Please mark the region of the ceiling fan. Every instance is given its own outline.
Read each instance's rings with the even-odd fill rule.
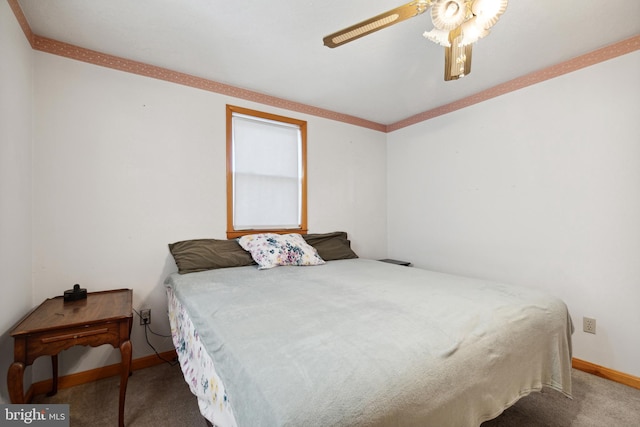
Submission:
[[[508,0],[415,0],[329,35],[323,38],[324,45],[334,48],[421,14],[431,8],[431,16],[434,27],[431,31],[425,31],[424,37],[445,47],[445,81],[456,80],[470,73],[471,69],[472,44],[489,34],[489,30],[499,19],[506,9]]]

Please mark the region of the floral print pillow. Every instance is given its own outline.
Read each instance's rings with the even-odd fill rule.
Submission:
[[[315,248],[309,245],[300,234],[288,234],[282,235],[269,233],[241,236],[238,240],[240,246],[251,253],[252,258],[258,263],[260,269],[267,269],[279,266],[289,265],[300,266],[320,265],[326,263],[318,254]]]

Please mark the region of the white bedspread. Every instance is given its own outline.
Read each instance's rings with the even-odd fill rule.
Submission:
[[[496,416],[521,397],[547,385],[569,396],[571,392],[571,321],[564,302],[539,291],[393,265],[370,260],[356,259],[329,262],[315,267],[281,267],[260,271],[254,266],[223,269],[183,275],[173,274],[165,282],[185,308],[225,387],[238,427],[276,426],[475,426]]]

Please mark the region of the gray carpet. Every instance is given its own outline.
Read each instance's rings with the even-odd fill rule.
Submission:
[[[523,398],[496,419],[483,423],[481,427],[640,427],[640,390],[619,384],[573,369],[573,400],[557,392],[546,389]],[[191,395],[178,366],[163,364],[151,368],[135,371],[129,380],[126,400],[125,423],[128,427],[195,426],[205,427],[206,423],[200,415],[195,397]],[[117,425],[117,414],[119,378],[113,377],[91,383],[61,390],[53,397],[37,396],[32,403],[70,403],[71,427],[109,427]]]

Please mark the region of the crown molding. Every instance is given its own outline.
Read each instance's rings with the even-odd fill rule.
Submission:
[[[98,52],[44,37],[33,35],[33,49],[52,54],[108,68],[191,87],[249,101],[297,112],[347,123],[371,129],[382,132],[386,132],[386,126],[381,124],[356,117],[280,98],[191,75],[152,65]]]
[[[392,132],[505,94],[626,54],[640,49],[640,34],[566,61],[517,78],[464,98],[412,116],[397,122],[387,125],[345,114],[284,99],[171,70],[99,52],[40,36],[33,33],[17,0],[7,0],[32,49],[96,65],[191,87],[275,107],[341,122],[386,133]]]
[[[415,115],[387,126],[385,132],[390,132],[458,110],[514,91],[579,70],[640,49],[640,35],[632,37],[569,60],[531,73],[503,83],[473,95],[433,109]]]

